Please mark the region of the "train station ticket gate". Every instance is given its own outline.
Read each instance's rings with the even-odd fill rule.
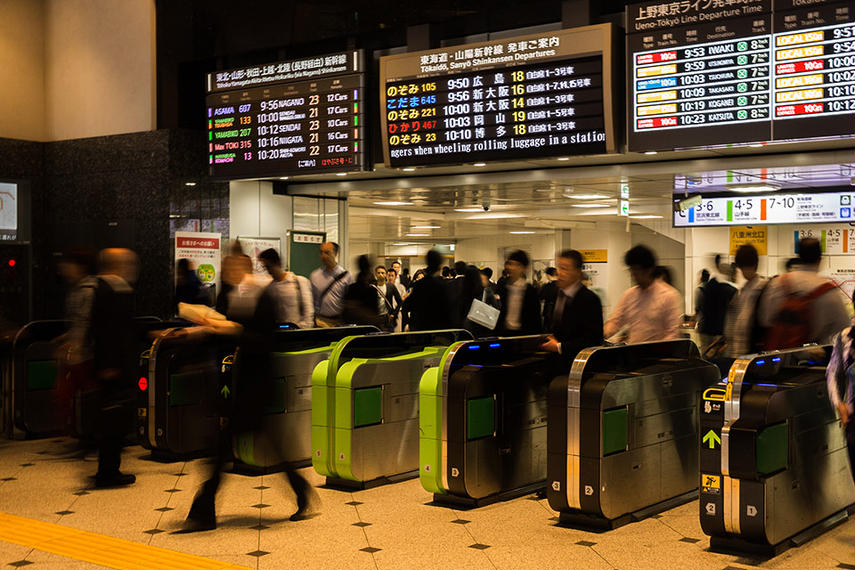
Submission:
[[[719,368],[701,358],[696,343],[686,339],[585,349],[576,357],[569,376],[554,379],[549,389],[548,445],[549,449],[547,498],[551,507],[559,513],[559,524],[604,530],[643,518],[697,497],[699,419],[698,404],[705,389],[719,381]]]
[[[419,474],[423,487],[434,494],[434,502],[462,507],[476,507],[543,489],[547,471],[547,392],[550,381],[561,372],[561,360],[556,354],[540,351],[544,336],[529,336],[457,342],[447,350],[438,366],[430,369],[423,375],[420,387],[420,451]]]
[[[55,340],[67,330],[68,322],[63,320],[32,321],[19,329],[12,342],[8,373],[5,379],[7,398],[10,408],[13,424],[13,431],[29,439],[59,434],[65,430],[66,416],[59,412],[62,407],[61,399],[69,396],[63,395],[58,383],[60,368],[56,353],[57,347]]]
[[[231,375],[224,373],[223,365],[234,354],[236,341],[234,337],[201,332],[188,334],[183,327],[174,327],[158,331],[149,349],[141,354],[137,402],[137,435],[141,446],[152,451],[152,458],[163,461],[173,461],[210,452],[216,448],[220,417],[224,415],[231,389]]]
[[[312,462],[316,471],[327,478],[327,484],[347,488],[363,488],[416,476],[419,463],[419,382],[424,371],[438,364],[447,347],[462,339],[472,337],[466,330],[448,330],[355,336],[347,337],[338,343],[331,353],[329,359],[318,364],[312,376]]]
[[[235,459],[234,470],[239,472],[258,473],[272,472],[283,466],[308,466],[311,462],[311,450],[312,372],[319,363],[328,359],[337,342],[345,337],[380,332],[374,326],[346,326],[330,328],[302,329],[283,328],[275,333],[272,348],[274,395],[266,409],[259,411],[263,416],[261,429],[255,432],[236,434],[234,438],[233,452]],[[234,364],[240,366],[241,352],[239,347],[234,356]],[[227,363],[223,367],[227,374],[231,366]]]
[[[847,518],[855,502],[855,488],[850,470],[844,432],[829,401],[825,373],[827,360],[800,348],[743,357],[733,364],[727,382],[705,397],[701,423],[700,468],[700,518],[702,529],[710,538],[710,550],[746,552],[772,557],[790,546],[798,546]],[[830,353],[830,347],[814,347],[813,351]]]

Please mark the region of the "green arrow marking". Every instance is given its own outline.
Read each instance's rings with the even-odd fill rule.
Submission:
[[[721,444],[720,438],[711,428],[707,433],[702,439],[703,443],[708,443],[710,449],[714,449],[716,443]]]
[[[230,390],[228,386],[224,385],[220,391],[223,397],[225,398],[229,398],[230,394]]]

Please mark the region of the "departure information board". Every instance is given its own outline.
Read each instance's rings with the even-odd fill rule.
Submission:
[[[513,160],[527,158],[595,154],[615,152],[614,111],[612,101],[613,27],[607,24],[434,50],[384,57],[380,61],[381,89],[381,123],[385,164],[394,167]]]
[[[674,227],[724,226],[729,225],[780,224],[830,222],[853,222],[853,200],[855,200],[855,191],[801,194],[770,194],[704,198],[701,204],[687,210],[678,210],[675,201]]]
[[[851,114],[855,108],[855,24],[850,3],[821,0],[685,0],[677,2],[648,2],[629,6],[630,33],[627,40],[629,64],[628,96],[629,104],[628,149],[635,152],[737,143],[855,134],[855,122],[836,116]]]
[[[221,178],[299,175],[363,170],[365,163],[364,92],[363,55],[361,51],[349,52],[208,74],[207,118],[208,136],[208,163],[211,176]]]

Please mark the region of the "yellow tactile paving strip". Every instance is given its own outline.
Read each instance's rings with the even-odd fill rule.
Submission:
[[[8,514],[0,512],[0,541],[3,541],[119,570],[249,570],[246,567],[126,540]]]

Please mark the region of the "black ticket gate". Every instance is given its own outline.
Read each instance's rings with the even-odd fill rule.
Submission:
[[[226,367],[235,351],[235,337],[202,332],[189,333],[182,326],[158,331],[149,349],[141,354],[137,402],[137,433],[139,444],[152,451],[152,458],[163,461],[173,461],[212,452],[216,446],[220,417],[225,416],[224,407],[230,405],[231,379]]]
[[[551,507],[560,513],[559,522],[572,526],[593,529],[610,529],[686,502],[697,496],[698,448],[698,402],[705,389],[719,380],[719,368],[701,358],[696,344],[689,340],[666,341],[585,349],[575,358],[570,375],[554,379],[549,391],[549,455],[547,496]]]
[[[731,368],[727,382],[704,396],[700,446],[700,518],[703,531],[710,536],[710,550],[726,552],[748,552],[769,556],[775,555],[789,546],[797,546],[847,518],[855,502],[855,488],[850,470],[844,432],[828,400],[825,370],[827,359],[817,359],[818,346],[811,351],[799,348],[739,358]]]
[[[438,368],[426,371],[419,391],[424,404],[420,426],[422,431],[420,476],[423,486],[434,494],[434,502],[462,507],[476,507],[530,493],[543,488],[546,477],[547,444],[547,392],[550,381],[561,372],[561,360],[557,355],[539,350],[545,338],[538,335],[459,342],[449,348]]]
[[[263,415],[261,429],[252,432],[235,434],[233,451],[235,459],[233,470],[248,473],[268,473],[278,470],[287,465],[304,466],[311,464],[312,446],[311,438],[312,390],[312,373],[320,362],[328,359],[336,343],[346,337],[381,332],[374,326],[345,326],[341,327],[307,329],[281,328],[273,335],[271,361],[274,385],[270,393],[274,396],[265,409],[258,411]],[[240,368],[241,352],[239,346],[234,358],[234,369]],[[232,365],[226,364],[224,369],[227,374]]]
[[[58,411],[62,408],[60,400],[62,396],[58,387],[59,367],[54,340],[66,331],[68,323],[62,320],[32,321],[19,329],[12,342],[8,374],[4,379],[12,418],[13,428],[24,437],[29,438],[45,437],[61,433],[65,428],[66,417]]]

